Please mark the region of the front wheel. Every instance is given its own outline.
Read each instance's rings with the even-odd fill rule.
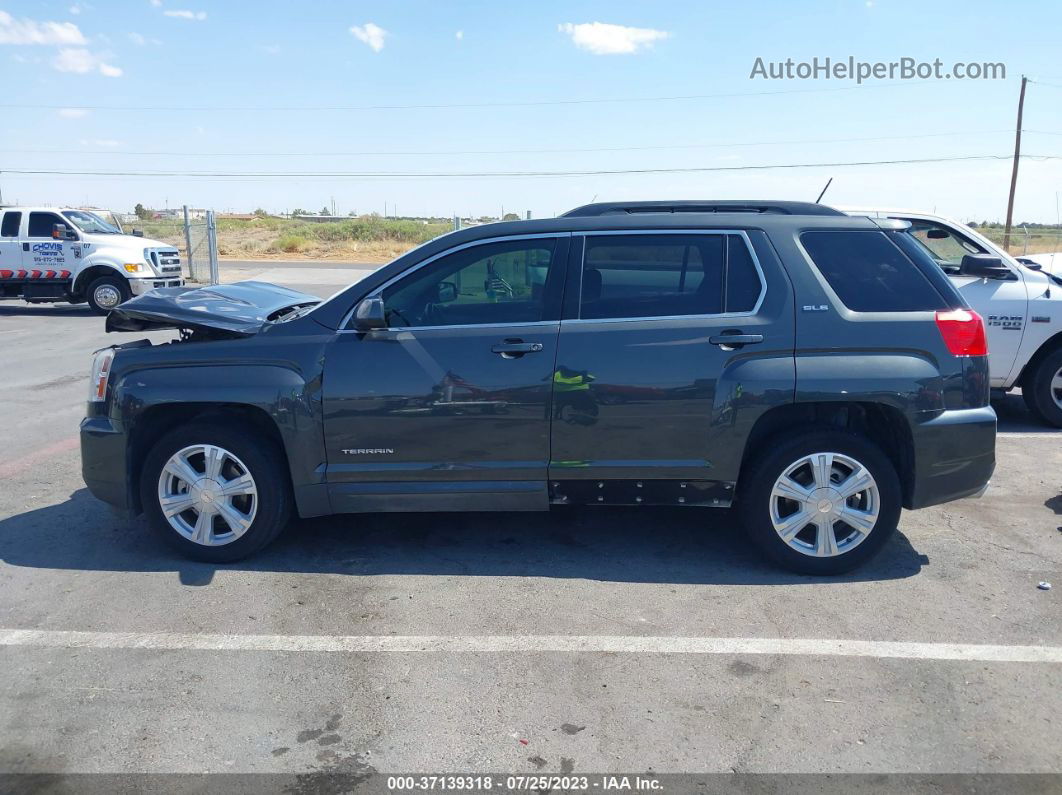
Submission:
[[[98,314],[105,315],[131,296],[131,291],[128,284],[124,279],[114,276],[101,276],[90,284],[86,293],[86,299],[91,309]]]
[[[167,433],[150,451],[142,469],[140,488],[142,504],[150,526],[166,541],[188,557],[209,562],[231,562],[249,556],[271,542],[286,525],[291,515],[292,501],[284,456],[273,441],[250,426],[232,425],[209,422],[196,422]]]
[[[1037,365],[1030,375],[1023,380],[1022,395],[1027,406],[1034,415],[1045,423],[1062,428],[1062,347],[1045,356]]]
[[[823,429],[796,433],[776,441],[743,472],[739,507],[743,523],[752,540],[771,560],[783,567],[802,574],[833,575],[850,571],[870,559],[885,543],[898,525],[902,499],[899,479],[889,459],[869,440],[843,431]]]

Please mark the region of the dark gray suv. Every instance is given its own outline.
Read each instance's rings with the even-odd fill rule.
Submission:
[[[387,511],[531,511],[566,504],[737,508],[749,536],[775,562],[799,572],[830,575],[856,567],[879,550],[897,526],[901,507],[918,508],[981,493],[993,472],[996,419],[990,406],[984,325],[899,222],[848,217],[828,207],[798,202],[717,202],[591,204],[554,219],[486,225],[454,232],[422,245],[326,301],[264,283],[158,290],[127,302],[107,316],[107,330],[178,329],[177,340],[160,346],[143,341],[98,351],[81,435],[84,479],[95,496],[131,513],[145,512],[152,528],[191,557],[219,562],[241,559],[269,543],[294,516]]]

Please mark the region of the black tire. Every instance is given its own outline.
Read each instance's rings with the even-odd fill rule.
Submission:
[[[90,283],[85,294],[87,303],[94,312],[101,315],[106,315],[113,308],[131,297],[131,291],[127,281],[120,277],[107,275],[99,277]],[[104,306],[96,301],[96,291],[102,287],[109,287],[116,289],[119,296],[118,302],[112,306]]]
[[[768,558],[780,566],[794,572],[813,575],[837,575],[851,570],[863,564],[879,551],[896,529],[900,517],[902,494],[898,476],[890,460],[877,446],[863,437],[843,431],[823,428],[796,432],[772,439],[762,452],[742,471],[738,507],[742,522],[750,538]],[[792,548],[776,531],[771,518],[771,496],[776,481],[794,464],[805,456],[821,452],[839,453],[863,465],[870,473],[877,485],[880,502],[876,522],[862,540],[848,551],[829,557],[815,557]],[[811,530],[817,538],[818,530]]]
[[[1043,422],[1052,426],[1062,428],[1062,407],[1054,400],[1052,385],[1053,377],[1062,370],[1062,347],[1042,357],[1032,372],[1025,376],[1022,387],[1022,396],[1031,413]]]
[[[290,521],[293,503],[285,456],[275,442],[251,426],[227,422],[223,424],[216,420],[196,422],[178,428],[164,435],[148,453],[141,471],[140,490],[143,509],[149,526],[169,544],[184,555],[196,560],[217,563],[233,562],[250,556],[272,542]],[[244,533],[230,542],[216,546],[207,546],[196,542],[178,532],[164,516],[159,500],[159,481],[164,467],[172,456],[183,449],[198,444],[213,445],[222,448],[235,456],[251,476],[257,489],[257,504],[253,520]]]

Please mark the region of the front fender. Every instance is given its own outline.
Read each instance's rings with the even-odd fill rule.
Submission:
[[[165,417],[167,407],[191,416],[228,408],[247,408],[259,411],[273,423],[283,446],[300,515],[309,516],[328,512],[325,484],[325,457],[319,374],[307,381],[296,369],[278,364],[220,364],[214,365],[151,367],[124,372],[113,388],[111,419],[125,431],[127,445],[134,446],[136,439],[151,433],[152,417]],[[127,454],[131,467],[137,459],[136,451],[130,449]],[[139,472],[130,472],[130,481],[135,482]]]

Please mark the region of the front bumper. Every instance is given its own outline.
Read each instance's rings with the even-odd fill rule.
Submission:
[[[166,287],[179,287],[184,285],[184,280],[179,277],[161,277],[157,278],[149,278],[129,279],[129,283],[132,294],[138,296],[157,288]]]
[[[990,405],[982,408],[946,411],[927,421],[913,424],[911,429],[914,447],[914,478],[908,508],[922,508],[970,496],[979,496],[983,494],[994,471],[995,459],[996,415]]]
[[[128,512],[136,508],[128,475],[126,433],[113,420],[105,416],[90,416],[83,419],[80,426],[80,436],[83,478],[90,492],[99,499],[110,504],[120,511]]]

